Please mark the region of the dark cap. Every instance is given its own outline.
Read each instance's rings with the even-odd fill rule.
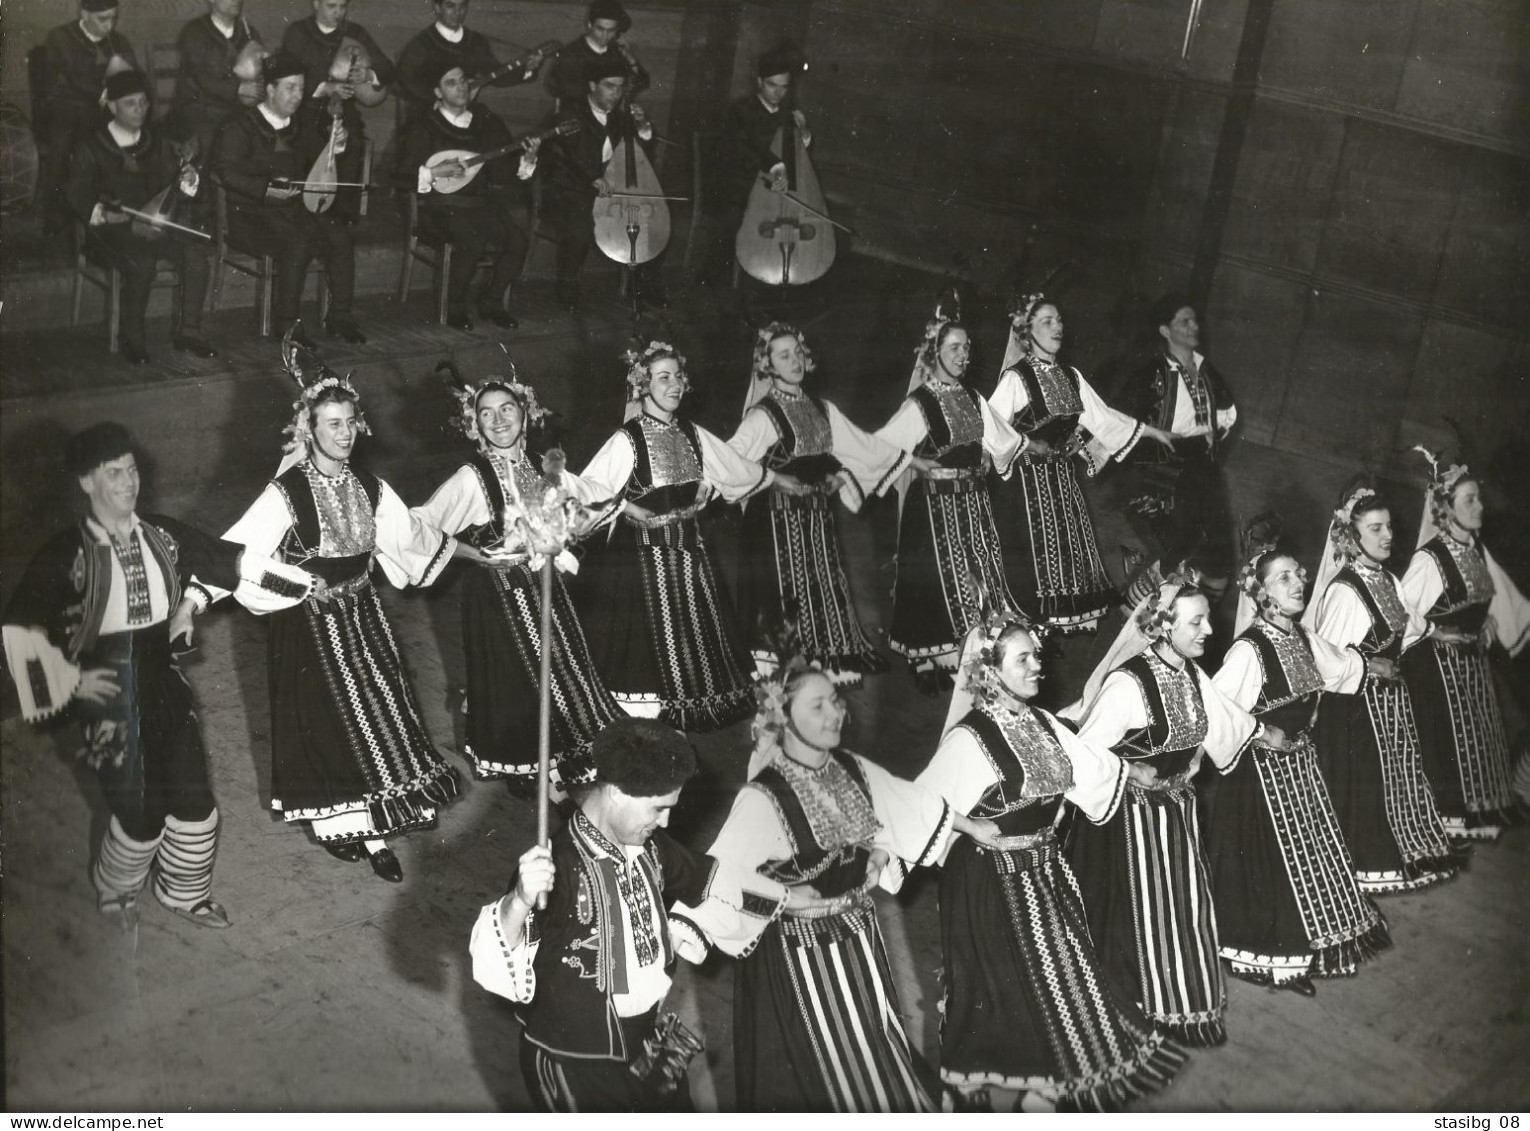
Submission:
[[[119,6],[118,0],[81,0],[80,10],[89,13],[99,13],[116,10]]]
[[[301,60],[294,54],[284,51],[280,51],[265,58],[262,63],[262,78],[266,85],[274,84],[287,77],[305,74],[305,69]]]
[[[448,57],[443,57],[427,63],[422,72],[422,76],[430,82],[432,88],[438,88],[446,74],[455,69],[463,69],[462,62]]]
[[[628,72],[627,65],[623,56],[616,50],[609,49],[602,54],[587,61],[584,70],[585,82],[595,83],[608,78],[617,77],[627,78]]]
[[[136,445],[129,430],[119,423],[107,421],[96,424],[70,437],[65,446],[65,462],[70,474],[80,478],[87,475],[103,464],[137,452]]]
[[[624,33],[631,28],[632,22],[622,4],[615,0],[593,0],[589,7],[587,15],[587,21],[592,24],[598,20],[614,20],[617,24],[619,33]]]
[[[625,718],[610,724],[594,738],[590,752],[596,765],[596,783],[613,785],[633,797],[661,797],[678,790],[696,771],[695,753],[683,734],[655,719]]]
[[[757,57],[756,75],[762,78],[780,74],[799,74],[807,69],[807,64],[800,51],[791,42],[784,42]]]
[[[105,82],[105,97],[107,101],[113,101],[135,93],[147,95],[150,93],[147,79],[142,72],[135,70],[123,70],[108,76]]]

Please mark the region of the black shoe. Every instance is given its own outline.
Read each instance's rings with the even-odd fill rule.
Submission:
[[[319,345],[302,327],[301,323],[294,323],[290,332],[292,341],[297,345],[310,350],[319,350]]]
[[[490,306],[480,306],[478,312],[480,317],[503,329],[516,329],[519,325],[518,320],[501,308]]]
[[[1311,998],[1316,996],[1316,987],[1308,975],[1304,974],[1289,981],[1275,983],[1275,989],[1291,992],[1304,997]]]
[[[128,342],[124,340],[119,345],[120,356],[128,364],[137,366],[147,364],[151,358],[143,346]]]
[[[348,343],[355,344],[365,344],[367,339],[354,322],[349,319],[337,318],[329,320],[326,324],[326,331],[331,338],[339,338]]]
[[[201,358],[208,359],[217,357],[219,352],[205,340],[196,334],[186,333],[179,333],[172,336],[172,345],[177,350]]]
[[[353,842],[332,843],[328,842],[320,842],[323,849],[332,856],[339,860],[350,863],[358,862],[363,857],[363,850],[360,844]]]
[[[401,883],[403,879],[403,873],[399,860],[390,848],[384,847],[368,855],[371,866],[377,876],[391,883]]]

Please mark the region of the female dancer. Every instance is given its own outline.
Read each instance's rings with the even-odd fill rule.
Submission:
[[[1402,580],[1402,596],[1412,611],[1426,617],[1432,627],[1427,646],[1407,651],[1402,665],[1413,700],[1425,773],[1432,786],[1447,834],[1453,838],[1496,839],[1505,822],[1515,818],[1509,745],[1487,655],[1494,638],[1514,657],[1530,639],[1530,604],[1480,541],[1483,513],[1480,482],[1464,464],[1442,467],[1434,455],[1421,447],[1431,467],[1417,549]]]
[[[1383,661],[1355,692],[1325,692],[1316,735],[1320,767],[1355,863],[1359,886],[1366,892],[1383,893],[1416,889],[1447,879],[1458,870],[1429,783],[1424,774],[1409,689],[1398,679],[1398,658],[1427,631],[1423,619],[1408,610],[1396,579],[1382,566],[1392,551],[1391,511],[1366,479],[1358,476],[1345,490],[1331,522],[1324,557],[1302,624],[1336,646],[1357,648],[1363,654]]]
[[[863,673],[885,672],[887,664],[868,639],[851,600],[831,496],[836,494],[851,512],[858,511],[868,494],[883,495],[912,461],[909,455],[852,424],[836,406],[803,390],[805,378],[814,371],[814,360],[800,332],[787,323],[773,322],[757,333],[750,388],[741,425],[729,443],[743,457],[789,473],[812,488],[806,495],[773,490],[746,507],[741,543],[740,622],[751,638],[755,666],[767,674],[779,661],[770,640],[791,609],[804,653],[818,659],[838,684],[857,683]]]
[[[1121,810],[1103,826],[1076,825],[1068,854],[1080,883],[1092,937],[1109,975],[1127,988],[1155,1027],[1190,1046],[1224,1044],[1225,983],[1218,956],[1217,931],[1192,782],[1204,751],[1222,774],[1231,770],[1250,741],[1257,737],[1276,750],[1286,749],[1285,737],[1275,726],[1262,726],[1241,708],[1223,698],[1196,662],[1211,631],[1208,599],[1189,576],[1173,575],[1138,604],[1111,650],[1090,679],[1078,710],[1080,738],[1112,749],[1124,759],[1146,763],[1153,778],[1129,783]]]
[[[1091,478],[1108,463],[1123,460],[1143,435],[1167,445],[1172,439],[1167,432],[1128,417],[1105,404],[1075,368],[1060,366],[1055,358],[1063,343],[1064,323],[1055,302],[1037,292],[1021,299],[1012,311],[1009,341],[998,385],[989,401],[997,415],[1025,436],[1027,441],[1009,490],[1000,493],[1000,537],[1010,550],[1007,556],[1014,595],[1031,616],[1062,632],[1091,631],[1117,598],[1098,551],[1094,529],[1079,482],[1074,457],[1080,456]]]
[[[1021,618],[997,615],[970,633],[943,739],[918,782],[939,790],[956,811],[995,821],[1003,836],[992,846],[957,840],[943,862],[940,897],[945,986],[941,1038],[941,1075],[971,1106],[999,1110],[1110,1110],[1167,1086],[1184,1062],[1184,1053],[1152,1029],[1135,1005],[1107,980],[1096,957],[1075,878],[1059,848],[1055,831],[1067,799],[1093,823],[1107,822],[1118,809],[1129,777],[1146,783],[1152,773],[1076,736],[1051,715],[1030,705],[1042,680],[1039,634]]]
[[[325,584],[299,606],[271,614],[269,645],[273,808],[287,821],[308,821],[318,842],[340,860],[359,861],[364,850],[376,875],[391,882],[402,882],[402,866],[383,838],[434,823],[436,808],[458,794],[458,776],[431,744],[370,574],[374,559],[394,586],[432,584],[451,558],[455,540],[420,524],[385,482],[349,464],[358,436],[370,431],[359,412],[359,396],[349,380],[333,374],[289,337],[283,344],[284,362],[301,387],[283,463],[262,494],[223,537],[320,577]]]
[[[965,635],[979,620],[982,589],[1006,612],[1017,609],[1005,580],[1003,558],[984,472],[989,463],[1006,479],[1025,441],[978,394],[961,383],[971,358],[968,334],[953,305],[938,307],[916,352],[907,398],[877,436],[929,462],[906,488],[900,519],[890,644],[907,658],[922,690],[932,695],[950,683]]]
[[[704,731],[727,725],[747,715],[752,696],[749,666],[718,585],[710,551],[697,516],[715,492],[735,503],[773,484],[790,493],[805,491],[796,479],[743,458],[719,438],[679,415],[689,381],[683,356],[669,343],[651,341],[645,348],[627,353],[628,419],[606,442],[581,475],[593,496],[623,500],[622,524],[598,564],[589,615],[584,618],[591,646],[617,703],[630,714],[660,718],[678,729]]]
[[[1280,753],[1258,742],[1221,781],[1207,821],[1206,838],[1222,953],[1235,976],[1313,997],[1313,977],[1353,976],[1360,962],[1391,945],[1387,926],[1373,902],[1358,889],[1354,867],[1318,764],[1312,732],[1321,690],[1353,693],[1367,675],[1374,677],[1389,665],[1352,648],[1338,648],[1294,623],[1305,607],[1305,570],[1278,548],[1271,523],[1255,519],[1241,576],[1237,635],[1212,683],[1229,700],[1287,734],[1291,748]]]
[[[477,448],[472,455],[414,514],[430,526],[457,537],[455,554],[473,565],[464,581],[462,625],[467,671],[467,739],[465,749],[477,777],[534,780],[537,769],[541,648],[541,569],[532,565],[532,551],[518,527],[529,505],[535,511],[549,482],[527,456],[527,432],[546,414],[531,387],[520,382],[512,364],[507,376],[493,376],[474,384],[459,383],[454,393],[460,409],[452,421]],[[577,614],[555,571],[552,590],[552,713],[550,724],[553,782],[560,789],[590,781],[595,770],[588,751],[596,733],[623,715],[595,670]],[[584,484],[561,470],[555,479],[571,496],[578,497]]]
[[[734,1037],[738,1109],[746,1111],[927,1111],[937,1109],[935,1080],[904,1032],[895,988],[869,891],[875,885],[897,892],[907,873],[906,861],[928,865],[939,857],[955,831],[992,843],[998,831],[992,823],[957,814],[934,792],[902,780],[839,745],[847,710],[829,676],[794,655],[760,683],[749,777],[709,852],[720,864],[718,889],[737,898],[713,897],[694,910],[679,907],[721,949],[740,958],[735,982]]]

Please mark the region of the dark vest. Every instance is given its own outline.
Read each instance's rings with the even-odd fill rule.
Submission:
[[[1443,580],[1444,589],[1427,614],[1431,622],[1472,634],[1478,633],[1485,622],[1494,592],[1494,585],[1487,571],[1485,559],[1479,546],[1462,547],[1454,551],[1446,541],[1449,535],[1439,534],[1422,546],[1419,552],[1428,554],[1434,561]]]
[[[829,419],[823,402],[809,394],[802,394],[802,399],[819,418],[811,423],[815,435],[805,436],[794,426],[785,406],[772,394],[761,399],[756,405],[769,416],[778,433],[778,440],[768,451],[764,462],[767,467],[796,477],[805,482],[819,483],[841,470],[841,463],[833,454]]]
[[[830,898],[860,888],[864,883],[871,849],[865,845],[842,845],[826,848],[818,843],[799,797],[783,773],[774,765],[768,765],[750,783],[765,792],[776,808],[794,849],[792,856],[786,860],[773,862],[760,870],[770,878],[789,885],[810,882],[820,895]],[[830,754],[870,803],[870,794],[864,775],[851,754],[836,749]]]
[[[926,383],[917,387],[910,395],[923,414],[928,434],[914,452],[921,457],[937,459],[942,466],[950,468],[975,468],[981,466],[982,442],[980,394],[965,386],[961,386],[960,391],[971,403],[978,418],[977,432],[974,436],[970,427],[963,426],[960,434],[955,434],[954,422],[947,417],[940,395]]]
[[[642,425],[642,417],[638,416],[624,424],[622,428],[631,440],[635,455],[635,465],[629,480],[626,494],[629,499],[657,513],[666,513],[692,504],[696,501],[699,481],[673,482],[655,486],[655,470],[653,460]],[[686,419],[677,416],[673,422],[687,440],[699,468],[703,463],[702,451],[695,425]]]
[[[297,464],[272,481],[281,492],[294,521],[278,548],[284,562],[300,565],[331,583],[352,580],[368,571],[371,553],[332,558],[319,557],[322,534],[316,501],[302,465]],[[357,478],[375,514],[380,496],[380,480],[368,472],[352,467],[350,471]]]
[[[1050,385],[1044,388],[1038,369],[1029,358],[1021,358],[1013,367],[1027,389],[1028,403],[1012,421],[1016,428],[1047,443],[1050,447],[1061,448],[1074,436],[1083,407],[1080,392],[1080,377],[1075,369],[1058,365],[1052,367],[1061,376],[1064,387],[1060,389]]]
[[[1367,656],[1374,655],[1395,660],[1401,655],[1403,637],[1407,624],[1406,612],[1402,610],[1400,597],[1397,601],[1397,611],[1402,615],[1389,619],[1360,574],[1352,565],[1347,565],[1334,576],[1331,585],[1344,584],[1359,596],[1368,613],[1370,626],[1359,647]],[[1386,584],[1390,584],[1390,576],[1382,569],[1381,574]]]
[[[1161,777],[1182,773],[1189,765],[1208,732],[1208,722],[1195,662],[1188,659],[1182,672],[1172,668],[1148,650],[1128,660],[1117,669],[1130,675],[1137,684],[1150,719],[1148,727],[1127,734],[1113,750],[1126,760],[1152,760]],[[1166,698],[1159,681],[1182,686],[1190,692],[1188,698]]]
[[[1252,712],[1263,721],[1274,725],[1293,736],[1311,726],[1316,714],[1318,694],[1324,682],[1318,672],[1306,630],[1297,623],[1289,635],[1262,620],[1256,620],[1238,638],[1246,641],[1254,647],[1260,663],[1263,680],[1258,699]]]
[[[1028,835],[1051,828],[1063,803],[1062,793],[1036,795],[1033,781],[1032,796],[1026,796],[1027,773],[1024,762],[1029,760],[1061,778],[1065,776],[1071,789],[1072,771],[1066,755],[1044,716],[1034,715],[1044,735],[1035,748],[1025,751],[1016,751],[998,722],[980,707],[975,707],[958,723],[977,739],[998,779],[983,795],[970,815],[995,821],[1005,836]]]

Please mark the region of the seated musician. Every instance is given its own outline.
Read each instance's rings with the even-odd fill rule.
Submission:
[[[435,103],[435,81],[448,64],[460,66],[471,82],[469,101],[474,100],[485,79],[495,76],[487,85],[512,86],[530,81],[535,77],[544,57],[540,50],[533,51],[518,67],[500,75],[502,68],[486,36],[465,26],[470,0],[432,0],[435,17],[434,24],[415,35],[400,54],[398,65],[398,94],[407,104],[409,112],[405,120],[406,126],[417,115],[428,115]]]
[[[52,29],[45,38],[43,87],[37,113],[36,132],[40,148],[39,181],[36,198],[44,208],[45,231],[61,230],[68,218],[68,210],[59,191],[65,183],[71,154],[78,141],[93,134],[107,118],[99,101],[109,69],[138,68],[131,44],[115,29],[119,17],[118,0],[80,0],[77,19]]]
[[[580,273],[595,241],[593,211],[595,198],[609,196],[613,188],[603,176],[616,148],[634,128],[637,142],[651,154],[654,130],[642,108],[632,104],[630,115],[618,110],[626,94],[626,62],[617,52],[609,52],[588,64],[584,98],[563,105],[550,120],[558,124],[575,119],[580,129],[567,136],[550,137],[542,149],[546,168],[542,208],[558,233],[556,295],[558,304],[572,313],[579,307]],[[661,257],[637,268],[634,278],[641,297],[661,305],[664,301],[659,273]]]
[[[714,222],[713,249],[702,281],[726,286],[733,270],[735,236],[747,207],[749,195],[758,178],[768,178],[774,191],[786,190],[785,164],[771,149],[776,132],[788,124],[800,133],[806,145],[811,145],[811,133],[800,110],[794,109],[792,94],[795,78],[807,68],[800,54],[790,44],[783,44],[761,55],[757,61],[754,92],[731,103],[726,118],[720,162],[722,166],[722,188],[717,197],[718,212]]]
[[[430,166],[427,161],[442,150],[466,150],[479,154],[511,144],[511,136],[500,119],[480,106],[469,108],[469,84],[460,65],[447,64],[435,82],[436,105],[429,115],[417,117],[407,128],[402,146],[402,167],[414,176],[420,198],[421,237],[431,243],[451,242],[455,248],[447,285],[447,320],[450,325],[468,331],[474,327],[468,316],[468,291],[478,263],[488,248],[496,248],[492,278],[477,304],[480,316],[505,329],[519,325],[507,310],[507,294],[525,262],[528,240],[514,213],[524,207],[525,195],[519,184],[531,176],[535,166],[536,144],[530,144],[525,158],[502,156],[486,162],[472,181],[451,194],[435,190],[438,179],[463,176],[468,170],[456,159]]]
[[[358,100],[358,89],[371,105],[379,104],[394,79],[394,65],[363,26],[347,19],[351,0],[312,0],[313,15],[289,25],[282,41],[282,50],[299,58],[305,69],[305,99],[298,115],[300,132],[308,133],[314,124],[326,133],[331,125],[330,109],[337,98],[343,111],[341,120],[350,141],[345,152],[337,161],[336,180],[353,184],[362,183],[365,126]],[[332,219],[353,223],[358,219],[362,189],[348,186],[339,190],[327,214]],[[343,45],[351,44],[356,53],[355,64],[341,80],[331,76],[347,67],[347,61],[336,58]]]
[[[145,314],[158,259],[172,263],[181,283],[181,310],[172,338],[175,349],[208,359],[217,353],[200,335],[200,320],[209,278],[207,250],[196,238],[162,228],[141,235],[121,206],[140,209],[171,184],[183,199],[198,197],[202,181],[193,167],[184,168],[173,145],[163,133],[146,124],[151,100],[145,75],[135,70],[116,73],[106,81],[105,90],[111,121],[78,141],[72,156],[66,194],[69,207],[86,226],[85,254],[94,261],[118,269],[122,273],[120,355],[134,366],[146,363]]]
[[[186,23],[177,37],[179,68],[173,107],[166,125],[176,140],[197,139],[203,153],[208,153],[222,123],[245,107],[253,105],[262,97],[259,80],[239,79],[234,67],[251,43],[262,44],[259,33],[242,15],[244,0],[207,0],[209,12]]]
[[[562,49],[549,76],[548,90],[560,103],[573,102],[584,96],[587,69],[591,63],[612,51],[619,53],[627,64],[627,96],[635,98],[650,86],[650,77],[622,37],[631,28],[632,22],[619,0],[593,0],[588,9],[585,34]]]
[[[304,205],[302,183],[330,135],[327,127],[301,131],[296,116],[304,97],[304,69],[300,59],[279,52],[263,61],[263,101],[231,117],[220,130],[214,152],[214,168],[228,192],[229,242],[240,251],[270,254],[274,259],[273,326],[279,335],[296,324],[306,271],[315,254],[323,255],[330,284],[331,306],[327,327],[330,334],[354,342],[366,341],[350,316],[354,284],[354,236],[351,226],[310,212]],[[293,339],[309,348],[317,348],[314,340],[299,327]],[[343,154],[349,140],[342,125],[337,136],[337,150]]]

